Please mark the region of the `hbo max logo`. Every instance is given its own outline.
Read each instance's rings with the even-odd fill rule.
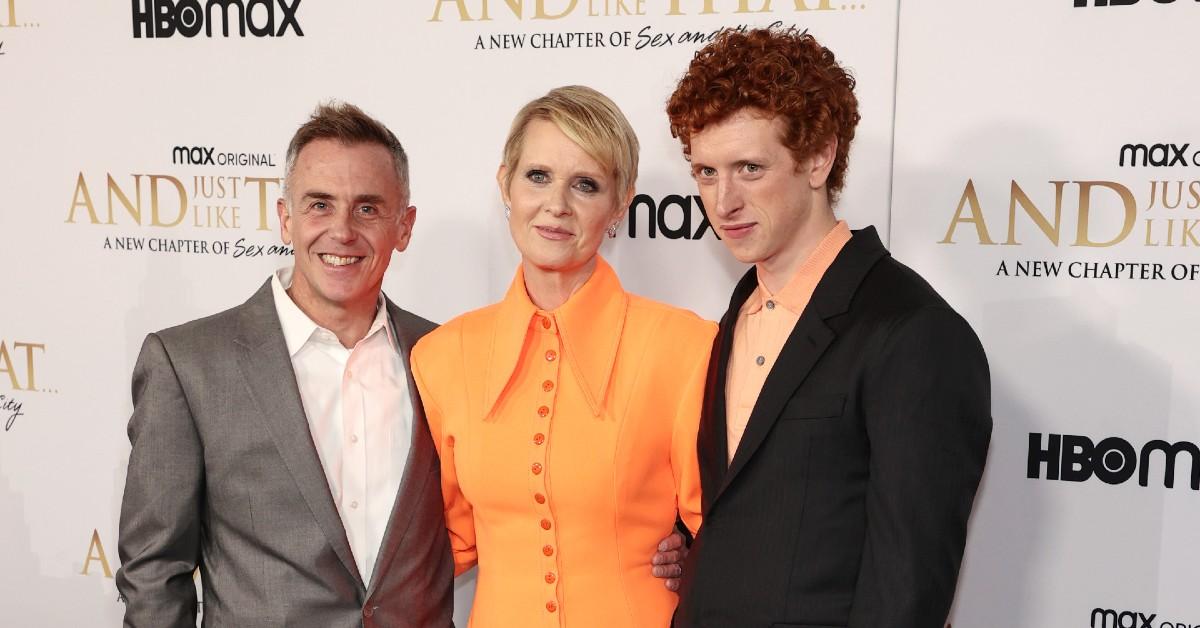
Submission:
[[[203,30],[205,36],[211,38],[216,27],[220,28],[222,36],[230,37],[231,25],[241,37],[282,37],[290,30],[298,36],[303,36],[296,14],[301,0],[236,0],[132,0],[132,22],[134,38],[169,38],[177,34],[187,38],[195,37]]]
[[[1164,488],[1174,488],[1177,466],[1181,463],[1189,463],[1189,483],[1191,490],[1200,490],[1200,447],[1193,443],[1182,441],[1173,444],[1162,440],[1151,440],[1138,450],[1126,440],[1116,437],[1109,437],[1096,442],[1086,436],[1030,433],[1027,463],[1027,478],[1076,482],[1084,482],[1094,477],[1108,484],[1121,484],[1132,479],[1136,473],[1139,486],[1148,487],[1153,467],[1161,468]]]

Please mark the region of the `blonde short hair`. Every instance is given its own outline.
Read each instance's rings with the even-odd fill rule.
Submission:
[[[622,195],[635,185],[638,171],[639,143],[635,132],[623,113],[611,99],[594,89],[583,86],[566,86],[553,89],[549,93],[526,104],[516,115],[504,145],[503,162],[507,169],[504,184],[509,187],[519,161],[528,124],[534,120],[552,121],[564,134],[582,148],[587,154],[609,170],[616,180],[618,193]]]

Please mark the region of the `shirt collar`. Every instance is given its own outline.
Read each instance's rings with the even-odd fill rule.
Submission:
[[[772,300],[797,315],[801,314],[820,280],[831,265],[844,245],[849,241],[852,235],[846,222],[839,220],[835,225],[822,239],[814,250],[794,273],[787,283],[778,293],[773,295],[762,282],[759,274],[757,290],[746,300],[743,311],[748,314],[754,314],[760,311],[768,300]]]
[[[328,332],[336,340],[336,336],[313,321],[295,303],[287,292],[292,283],[294,268],[288,267],[277,270],[272,276],[271,283],[275,306],[284,336],[289,355],[293,357],[301,350],[318,331]],[[385,329],[390,345],[394,348],[398,346],[394,332],[389,322],[385,299],[381,292],[378,301],[376,315],[364,339],[370,337],[380,329]]]
[[[519,267],[515,277],[499,307],[496,319],[491,353],[487,369],[486,404],[490,416],[498,400],[514,375],[518,362],[531,334],[534,316],[539,314],[552,317],[557,325],[562,339],[564,359],[580,381],[585,397],[595,417],[602,416],[608,388],[625,319],[629,300],[615,273],[603,258],[598,257],[596,267],[591,277],[562,306],[551,312],[540,311],[530,300],[525,287],[523,268]]]

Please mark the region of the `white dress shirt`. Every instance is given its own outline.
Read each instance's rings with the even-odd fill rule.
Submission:
[[[278,270],[271,279],[274,299],[311,434],[363,582],[369,584],[411,447],[413,413],[403,360],[381,294],[375,319],[365,337],[351,349],[344,348],[334,333],[315,324],[293,301],[285,290],[291,286],[292,268]]]

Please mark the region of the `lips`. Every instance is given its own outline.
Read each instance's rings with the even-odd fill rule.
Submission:
[[[336,267],[347,266],[358,263],[365,258],[362,256],[340,256],[329,254],[320,254],[319,257],[325,264]]]
[[[544,238],[551,240],[565,240],[573,236],[573,233],[560,227],[546,226],[535,226],[536,231]]]
[[[749,223],[737,223],[724,225],[720,228],[724,236],[736,240],[748,236],[756,225],[756,223],[751,222]]]

